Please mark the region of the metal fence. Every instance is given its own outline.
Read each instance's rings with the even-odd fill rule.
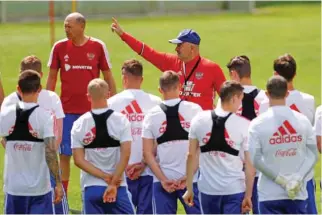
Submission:
[[[215,13],[223,11],[230,10],[245,12],[251,12],[254,6],[254,1],[234,1],[230,2],[226,1],[104,1],[76,1],[76,10],[82,13],[87,17],[92,18],[103,18],[117,15],[118,17],[123,16],[151,16],[172,14],[171,15],[177,14],[208,13]],[[47,1],[0,1],[0,15],[2,23],[11,22],[27,22],[44,21],[48,20],[49,2]],[[63,19],[66,15],[72,11],[72,2],[55,1],[54,3],[55,19]]]

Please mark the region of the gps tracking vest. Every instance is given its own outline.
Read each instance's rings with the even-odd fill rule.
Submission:
[[[259,92],[259,90],[257,89],[255,89],[249,93],[244,93],[244,96],[242,102],[242,113],[241,115],[250,120],[254,119],[257,116],[255,112],[254,101]]]
[[[114,139],[109,135],[107,125],[107,120],[111,115],[114,111],[112,110],[107,110],[107,111],[101,114],[94,114],[92,111],[91,113],[95,123],[96,132],[94,140],[90,143],[88,145],[84,146],[85,149],[94,148],[103,148],[118,147],[120,146],[120,142]]]
[[[33,136],[32,135],[29,131],[28,122],[29,122],[29,118],[31,114],[35,109],[39,107],[39,105],[37,105],[34,107],[30,109],[24,110],[23,109],[19,107],[18,102],[16,105],[16,119],[15,124],[13,130],[13,132],[6,137],[6,140],[9,141],[27,141],[38,142],[42,142],[45,140],[37,138]]]
[[[171,141],[178,140],[188,140],[188,132],[183,129],[180,121],[179,114],[178,109],[179,111],[179,106],[182,101],[179,102],[179,103],[174,106],[166,106],[164,103],[160,104],[160,107],[165,114],[166,116],[166,127],[165,131],[161,136],[157,138],[157,143],[160,144]]]
[[[216,115],[214,110],[211,113],[213,122],[211,134],[209,141],[204,145],[200,147],[201,153],[203,153],[213,151],[220,151],[225,152],[234,156],[238,156],[239,152],[239,151],[233,148],[229,145],[225,139],[225,123],[232,113],[230,113],[225,117],[221,117]]]

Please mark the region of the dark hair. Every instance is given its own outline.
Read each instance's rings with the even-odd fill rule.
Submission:
[[[166,91],[170,91],[176,89],[176,88],[180,82],[179,80],[179,76],[176,72],[172,71],[165,71],[162,75],[159,80],[159,85],[162,90],[166,92]]]
[[[140,78],[143,74],[143,67],[141,63],[138,60],[132,59],[128,60],[127,60],[123,63],[122,70],[123,70],[127,73],[128,73],[134,76],[140,76]]]
[[[233,96],[242,94],[244,89],[241,84],[236,81],[230,80],[228,80],[223,83],[220,89],[220,91],[219,95],[221,100],[221,102],[226,102],[230,100]]]
[[[18,85],[20,89],[23,94],[35,93],[40,89],[41,85],[40,77],[39,73],[33,70],[26,70],[22,72],[21,72],[19,76]]]
[[[296,62],[294,58],[289,54],[284,54],[276,59],[275,61],[274,59],[274,71],[279,75],[285,78],[288,82],[293,80],[293,79],[296,74]]]
[[[281,99],[285,98],[288,90],[287,87],[287,81],[284,77],[280,76],[273,76],[268,80],[266,85],[266,89],[270,97],[274,99]]]
[[[234,71],[232,70],[236,71],[240,79],[241,78],[249,78],[251,75],[251,68],[250,61],[248,57],[244,55],[240,56],[237,56],[231,59],[229,63],[227,65],[228,70],[229,68],[229,72]]]
[[[23,59],[20,64],[20,72],[22,72],[26,70],[33,70],[39,73],[43,72],[42,71],[42,65],[41,60],[37,57],[33,55],[29,56],[28,56]]]

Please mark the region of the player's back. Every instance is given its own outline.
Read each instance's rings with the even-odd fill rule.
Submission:
[[[12,195],[31,196],[43,195],[49,192],[51,188],[48,168],[45,157],[45,144],[43,138],[50,137],[54,137],[53,130],[53,121],[51,113],[40,107],[33,109],[37,105],[34,103],[27,103],[19,102],[20,111],[17,107],[17,105],[6,106],[6,108],[2,109],[0,116],[0,135],[6,137],[6,146],[4,178],[4,191]],[[22,117],[19,117],[16,121],[17,115]]]
[[[161,103],[161,99],[158,97],[138,89],[129,89],[121,92],[108,99],[108,104],[111,109],[126,115],[131,124],[131,131],[133,140],[131,150],[131,154],[129,164],[141,162],[143,157],[142,138],[141,139],[142,128],[142,124],[145,116],[147,112],[153,108]]]
[[[200,154],[200,176],[198,184],[200,191],[209,195],[228,195],[245,191],[245,175],[243,171],[243,164],[244,152],[249,149],[246,144],[247,131],[249,124],[249,120],[234,113],[229,116],[229,112],[224,111],[219,106],[215,110],[215,114],[220,117],[228,117],[228,118],[224,125],[224,137],[226,142],[234,149],[239,151],[237,156],[220,151],[213,151],[205,152]],[[210,144],[210,140],[213,126],[212,111],[203,111],[196,116],[193,120],[191,129],[193,134],[197,136],[192,138],[198,139],[200,147]],[[221,141],[216,135],[214,141]]]
[[[79,119],[75,121],[71,132],[72,138],[72,148],[85,148],[85,159],[96,167],[109,174],[113,174],[120,159],[120,143],[127,141],[131,141],[132,138],[128,130],[130,129],[129,122],[123,114],[113,111],[111,115],[109,115],[106,121],[106,126],[100,127],[95,127],[98,125],[94,118],[93,113],[98,117],[102,117],[101,114],[107,113],[108,108],[102,109],[95,109],[82,115]],[[105,181],[90,174],[82,170],[81,173],[81,181],[82,187],[93,186],[107,186]],[[100,139],[96,140],[103,146],[90,146],[96,142],[94,142],[96,138],[102,138],[102,132],[107,132],[109,139],[105,139],[105,143]],[[125,176],[123,174],[121,186],[126,185]],[[106,128],[106,131],[103,130]]]
[[[145,118],[143,128],[143,138],[154,139],[158,142],[157,149],[157,156],[159,160],[159,164],[161,169],[164,173],[168,179],[172,179],[176,180],[184,176],[186,171],[186,157],[189,147],[188,134],[190,127],[190,123],[193,117],[202,110],[199,105],[191,102],[185,101],[180,101],[180,99],[173,99],[164,101],[162,103],[169,107],[173,107],[179,104],[178,110],[178,114],[181,127],[175,127],[175,130],[170,132],[165,138],[161,139],[166,132],[168,132],[167,129],[168,125],[166,113],[161,109],[160,105],[153,108],[149,111]],[[182,134],[182,129],[187,135],[186,139],[182,139],[170,140],[175,134],[180,132],[180,130]]]
[[[312,125],[313,125],[314,120],[315,108],[315,100],[313,96],[309,94],[296,90],[291,90],[293,91],[289,91],[289,94],[286,99],[286,105],[290,107],[291,109],[301,113],[305,115],[308,118]],[[261,103],[260,108],[260,113],[262,113],[266,111],[269,107],[269,103],[268,99],[266,99]]]
[[[64,117],[65,116],[63,111],[61,102],[59,97],[55,92],[43,89],[42,89],[39,94],[37,104],[41,107],[45,109],[50,111],[55,114],[55,117],[59,119]],[[1,109],[4,109],[5,107],[17,104],[21,99],[18,94],[17,92],[13,92],[6,97],[5,98],[1,106]]]
[[[276,169],[281,175],[288,175],[297,172],[304,160],[306,155],[306,142],[308,133],[306,129],[311,126],[309,121],[305,115],[291,109],[287,106],[275,106],[270,108],[264,113],[252,121],[250,129],[258,139],[262,151],[264,163],[271,169]],[[287,193],[285,191],[282,187],[266,177],[264,174],[259,180],[260,201],[279,199],[288,199]],[[307,195],[305,189],[302,189],[300,195],[300,199],[306,199]]]

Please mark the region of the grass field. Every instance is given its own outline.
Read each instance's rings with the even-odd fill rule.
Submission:
[[[176,37],[179,31],[184,28],[193,28],[201,35],[201,52],[203,56],[215,61],[224,69],[226,77],[229,77],[225,65],[233,55],[245,54],[249,56],[252,62],[253,80],[254,84],[262,88],[265,86],[266,81],[272,74],[272,62],[278,56],[287,52],[294,56],[298,64],[298,72],[295,83],[298,89],[309,93],[315,96],[317,105],[321,104],[320,94],[321,90],[321,29],[320,4],[304,4],[290,6],[266,7],[260,8],[254,15],[240,14],[202,15],[155,18],[137,18],[118,20],[124,29],[156,49],[168,52],[174,52],[175,47],[167,42],[167,40]],[[26,55],[35,54],[43,60],[44,66],[43,84],[45,84],[48,70],[45,66],[51,48],[49,42],[49,29],[48,24],[10,24],[0,25],[0,71],[6,94],[10,93],[15,90],[20,60]],[[115,78],[117,82],[118,91],[121,91],[121,79],[120,68],[123,61],[130,58],[142,59],[133,52],[115,35],[110,31],[111,17],[103,21],[94,21],[88,20],[87,34],[101,39],[105,42],[110,53]],[[79,170],[73,163],[69,192],[69,204],[72,209],[81,209],[81,195],[79,181]],[[143,87],[147,91],[159,95],[157,88],[160,72],[146,61],[142,60],[145,69],[144,74],[145,81]],[[56,40],[64,38],[63,23],[61,22],[56,24]],[[321,213],[320,187],[317,186],[316,202]],[[315,179],[320,181],[320,161],[316,167]],[[0,158],[0,184],[2,185],[3,158]],[[3,195],[0,191],[0,212],[3,207]],[[4,150],[0,148],[0,155],[4,155]],[[180,205],[178,213],[184,213]],[[59,92],[59,84],[56,91]]]

